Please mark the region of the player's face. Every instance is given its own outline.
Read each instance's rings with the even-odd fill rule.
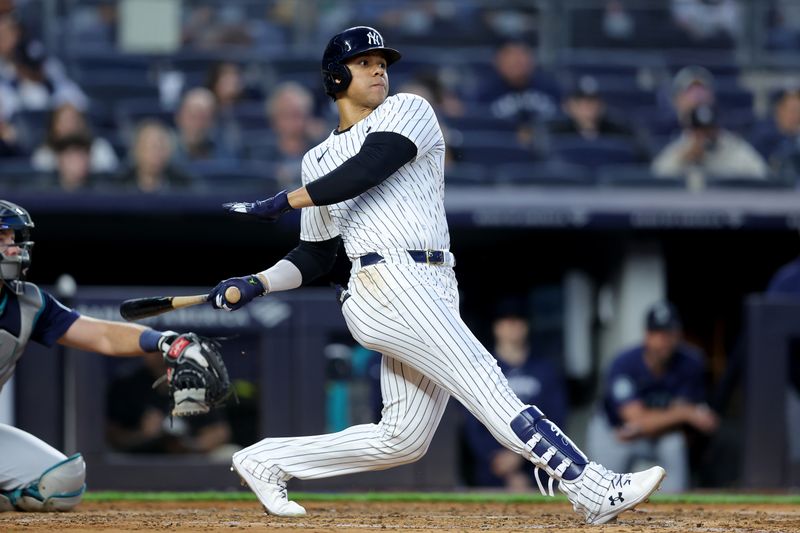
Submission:
[[[14,229],[5,229],[0,231],[0,253],[6,256],[16,256],[20,254],[21,250],[18,246],[14,246],[15,240]]]
[[[381,104],[388,97],[389,83],[386,60],[381,53],[368,53],[350,59],[346,64],[352,75],[352,80],[346,93],[349,98],[353,99],[355,103],[374,108]]]
[[[660,365],[665,364],[669,360],[680,341],[681,335],[679,331],[675,330],[670,330],[666,331],[648,331],[645,336],[645,348],[653,361]]]

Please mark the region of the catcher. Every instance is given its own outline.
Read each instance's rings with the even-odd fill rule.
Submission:
[[[24,279],[31,261],[30,231],[34,225],[27,211],[16,204],[0,199],[0,389],[10,378],[30,339],[49,347],[56,343],[73,348],[113,356],[132,356],[161,351],[167,363],[167,377],[174,406],[171,414],[179,416],[203,413],[226,398],[229,390],[229,380],[217,342],[191,333],[159,332],[140,325],[90,318],[64,306],[50,294]],[[85,490],[85,464],[80,452],[68,457],[33,435],[0,422],[0,511],[50,511],[71,509],[79,503]]]

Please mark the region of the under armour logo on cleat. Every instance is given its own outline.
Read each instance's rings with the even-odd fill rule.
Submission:
[[[317,158],[317,159],[318,164],[327,152],[329,148],[326,148],[321,155]]]
[[[622,496],[622,492],[618,492],[618,497],[614,497],[613,495],[609,496],[609,499],[611,506],[615,506],[616,501],[617,502],[624,502],[624,498]]]

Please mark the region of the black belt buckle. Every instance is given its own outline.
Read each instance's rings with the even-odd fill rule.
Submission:
[[[441,265],[445,263],[445,255],[443,251],[439,250],[424,250],[426,262],[426,264],[433,265]]]

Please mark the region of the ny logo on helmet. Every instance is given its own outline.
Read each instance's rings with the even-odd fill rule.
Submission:
[[[382,38],[380,34],[376,32],[368,32],[367,35],[368,40],[368,44],[371,45],[383,46],[383,43]]]

